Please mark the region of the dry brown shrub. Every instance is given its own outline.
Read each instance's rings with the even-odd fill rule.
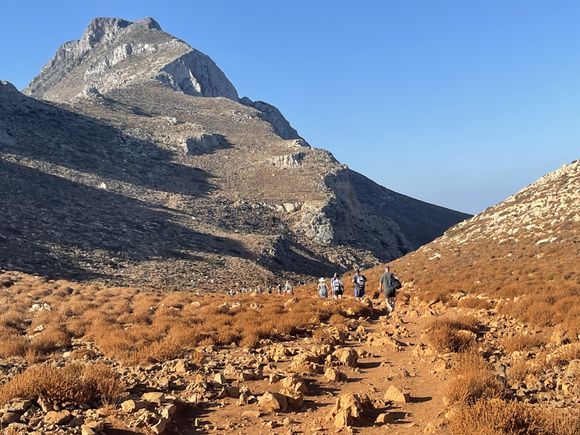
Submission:
[[[467,298],[460,299],[457,304],[458,307],[464,308],[479,309],[483,309],[487,310],[493,308],[495,304],[491,300],[473,297],[465,297]]]
[[[531,349],[543,346],[545,346],[548,340],[546,336],[538,334],[534,335],[524,334],[519,334],[513,336],[504,338],[500,343],[503,348],[509,353],[517,351],[522,351]]]
[[[546,363],[553,367],[557,365],[563,365],[567,364],[572,360],[576,359],[580,359],[580,342],[575,342],[560,346],[560,347],[552,353],[546,357]]]
[[[469,352],[459,356],[454,369],[455,378],[449,383],[446,396],[450,404],[460,404],[471,405],[481,399],[504,398],[506,395],[506,388],[499,380],[480,355],[474,352]]]
[[[335,331],[330,329],[326,327],[322,327],[315,330],[313,334],[312,333],[312,338],[317,342],[323,344],[328,344],[332,345],[336,344],[339,338],[336,336]]]
[[[436,319],[430,324],[427,331],[427,335],[432,346],[439,352],[464,352],[472,348],[475,344],[475,332],[478,330],[479,324],[476,318],[470,317],[460,317],[452,319],[448,318]]]
[[[520,402],[508,402],[498,399],[493,399],[488,401],[482,400],[471,406],[462,406],[456,414],[451,418],[449,427],[452,433],[458,435],[470,435],[474,434],[483,435],[572,435],[580,433],[580,420],[577,411],[560,411],[552,409],[542,408],[538,409]]]
[[[91,364],[85,367],[83,374],[86,383],[90,385],[103,404],[113,404],[117,403],[125,391],[125,385],[116,373],[108,365],[101,363],[94,364]]]
[[[0,334],[0,358],[19,357],[25,356],[29,348],[30,344],[29,340],[25,337],[21,335],[10,333]]]
[[[69,347],[71,344],[71,339],[67,331],[61,325],[50,325],[46,330],[33,337],[31,341],[31,347],[41,354],[47,354],[58,349]]]
[[[123,386],[118,377],[112,370],[102,364],[85,366],[77,364],[71,364],[61,368],[50,365],[44,364],[30,367],[23,372],[15,376],[6,383],[0,387],[0,404],[6,403],[12,399],[17,397],[29,399],[42,399],[57,403],[70,402],[80,404],[99,399],[108,403],[113,403],[123,392]]]

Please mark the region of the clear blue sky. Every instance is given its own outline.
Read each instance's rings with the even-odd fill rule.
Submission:
[[[580,157],[580,1],[489,0],[359,1],[223,1],[27,1],[4,2],[0,18],[0,77],[22,89],[51,57],[58,46],[65,41],[79,38],[89,21],[95,16],[114,16],[132,20],[152,15],[164,29],[211,56],[243,95],[275,104],[312,145],[331,150],[338,159],[388,188],[425,200],[474,214],[508,196],[545,173]]]

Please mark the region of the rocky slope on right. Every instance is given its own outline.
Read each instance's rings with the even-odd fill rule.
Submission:
[[[509,304],[503,310],[511,310],[521,318],[539,325],[552,325],[559,324],[566,328],[570,338],[575,338],[580,326],[576,302],[580,285],[580,161],[574,161],[546,175],[509,198],[478,215],[451,228],[441,237],[393,263],[395,269],[418,289],[425,299],[447,300],[450,294],[462,294],[466,297],[484,294],[509,300]]]

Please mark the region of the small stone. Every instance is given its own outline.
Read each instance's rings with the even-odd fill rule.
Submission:
[[[214,383],[218,384],[219,385],[223,385],[227,383],[226,379],[224,375],[220,373],[216,373],[213,379]]]
[[[261,412],[260,411],[256,411],[248,410],[243,412],[242,411],[241,417],[244,418],[252,418],[250,419],[258,418],[261,416]]]
[[[67,424],[72,418],[72,414],[66,410],[61,411],[50,411],[46,414],[44,418],[44,422],[48,424],[61,425]]]
[[[376,425],[377,424],[381,424],[394,423],[395,421],[394,415],[392,413],[386,412],[388,413],[383,413],[379,414],[375,420]]]
[[[178,360],[175,365],[174,368],[175,373],[182,374],[187,374],[189,370],[189,365],[183,360]]]
[[[162,392],[147,392],[142,395],[142,400],[146,402],[157,404],[161,404],[165,399],[165,394]]]
[[[340,379],[340,373],[337,369],[329,367],[325,370],[324,375],[325,379],[326,379],[332,382],[338,382]]]
[[[343,365],[354,368],[357,367],[358,355],[353,349],[349,348],[340,348],[335,350],[332,355],[336,357]]]
[[[288,402],[287,397],[282,394],[278,393],[267,392],[258,398],[258,407],[262,410],[268,412],[283,412],[287,411],[288,407]]]
[[[169,419],[163,417],[159,419],[159,420],[156,424],[151,427],[151,431],[156,434],[162,434],[166,429],[169,422]]]
[[[13,412],[7,411],[9,412],[6,412],[2,415],[1,420],[2,425],[7,425],[13,423],[19,422],[20,420],[20,414]]]
[[[400,389],[393,385],[391,385],[385,393],[383,398],[386,402],[403,403],[410,403],[410,394],[407,392]]]
[[[308,394],[308,387],[304,381],[302,377],[296,374],[292,374],[282,380],[281,383],[282,387],[289,390],[299,392],[303,394]]]
[[[128,400],[121,403],[121,408],[123,412],[127,413],[131,413],[137,411],[146,407],[146,403],[143,401]]]

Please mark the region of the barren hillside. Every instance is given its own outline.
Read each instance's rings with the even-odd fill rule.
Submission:
[[[272,105],[239,97],[233,85],[209,57],[165,32],[152,18],[132,23],[120,19],[98,18],[92,22],[79,40],[64,44],[22,95],[8,83],[0,84],[0,178],[5,188],[0,193],[0,203],[6,215],[0,223],[0,267],[53,277],[99,280],[115,284],[181,288],[185,287],[211,289],[218,282],[238,287],[270,283],[282,277],[298,280],[323,273],[394,259],[428,242],[468,216],[392,192],[341,165],[328,151],[310,147]]]

